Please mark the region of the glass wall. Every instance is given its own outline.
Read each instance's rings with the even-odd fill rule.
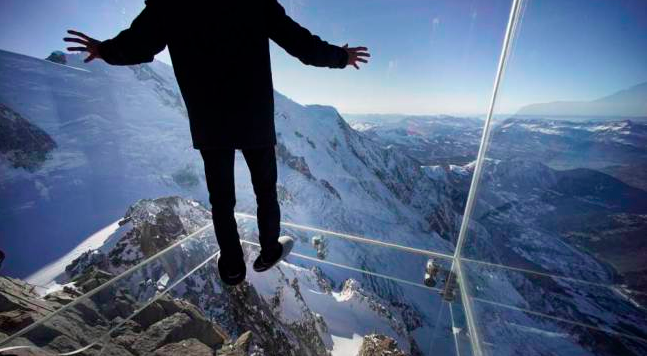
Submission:
[[[37,347],[48,352],[144,354],[191,339],[212,349],[234,346],[237,339],[251,330],[250,348],[281,355],[287,345],[301,354],[354,354],[378,344],[418,355],[470,353],[472,341],[451,267],[467,193],[451,176],[451,170],[475,160],[511,0],[418,2],[366,1],[280,1],[287,14],[321,38],[335,45],[365,46],[372,55],[368,64],[342,70],[305,66],[272,42],[271,49],[277,141],[278,187],[283,232],[297,241],[289,261],[264,274],[254,273],[251,265],[258,254],[255,198],[244,157],[237,153],[235,166],[238,222],[247,260],[247,283],[235,290],[221,283],[215,261],[219,250],[213,232],[202,158],[192,146],[187,113],[167,50],[157,55],[154,62],[128,66],[110,66],[100,59],[85,63],[85,55],[64,50],[66,30],[74,29],[101,40],[113,37],[143,9],[143,1],[87,2],[67,0],[60,3],[7,1],[2,4],[0,44],[0,98],[3,140],[0,184],[1,248],[5,253],[2,284],[3,308],[2,347]],[[216,60],[204,56],[194,62],[195,70],[208,74]],[[159,340],[151,335],[176,327],[190,332]],[[214,106],[213,120],[238,120],[224,115]],[[189,324],[183,314],[202,322]],[[238,12],[242,5],[222,5]]]
[[[469,193],[474,205],[466,221],[462,265],[465,296],[471,303],[483,354],[643,355],[647,350],[644,271],[645,267],[645,214],[647,210],[643,172],[647,157],[645,94],[646,53],[644,47],[647,30],[643,15],[645,8],[642,2],[522,1],[515,15],[503,75],[479,161],[470,172],[478,175]]]
[[[219,277],[220,250],[215,238],[202,158],[192,146],[188,115],[167,49],[151,63],[113,67],[101,60],[84,63],[85,55],[64,51],[66,30],[75,29],[102,40],[115,36],[145,7],[142,1],[99,1],[25,2],[5,0],[0,17],[0,249],[5,253],[0,279],[0,352],[121,355],[233,352],[247,354],[374,355],[385,353],[416,355],[640,355],[647,352],[645,301],[647,167],[647,51],[646,5],[640,0],[604,1],[463,0],[421,1],[356,0],[352,1],[280,0],[286,14],[332,45],[366,46],[372,57],[358,70],[308,67],[271,41],[281,233],[295,238],[295,247],[286,261],[261,274],[251,268],[259,252],[255,196],[244,156],[235,153],[236,218],[247,265],[246,281],[236,287],[226,286]],[[202,55],[191,70],[229,72],[238,68],[212,68],[219,60]],[[240,120],[213,107],[213,120]],[[222,5],[244,15],[249,3]],[[214,81],[213,98],[223,91]]]

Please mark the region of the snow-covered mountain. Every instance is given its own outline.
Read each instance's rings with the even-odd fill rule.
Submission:
[[[644,252],[647,245],[644,239],[631,239],[647,227],[644,217],[647,212],[647,192],[629,186],[605,174],[590,169],[555,170],[539,162],[487,160],[484,167],[470,229],[463,255],[476,261],[513,267],[516,271],[479,263],[465,263],[472,296],[485,300],[476,304],[485,339],[494,344],[495,354],[529,354],[538,349],[537,343],[546,343],[546,350],[564,350],[557,354],[640,355],[647,350],[645,343],[551,320],[551,316],[601,329],[646,338],[646,313],[640,297],[623,292],[622,284],[629,284],[631,289],[645,291],[636,276],[646,270]],[[467,188],[474,166],[470,164],[462,167],[452,166],[446,177]],[[636,220],[633,224],[615,225],[619,230],[599,227],[615,219]],[[510,350],[508,341],[526,335],[529,341]],[[550,316],[544,317],[520,313],[515,307]],[[513,284],[512,290],[500,286],[504,282]],[[541,331],[562,330],[554,336]],[[522,273],[523,269],[541,273]],[[575,352],[574,345],[584,348]]]
[[[477,153],[484,121],[472,118],[466,118],[438,115],[440,116],[409,116],[390,123],[372,123],[360,122],[353,124],[354,128],[395,148],[406,153],[424,165],[453,164],[465,164],[474,160]]]
[[[639,188],[642,172],[631,169],[647,162],[645,124],[638,120],[574,121],[512,118],[495,124],[476,201],[476,206],[463,255],[475,260],[561,276],[566,279],[510,271],[501,268],[471,263],[465,265],[472,295],[493,303],[477,302],[478,323],[483,323],[484,340],[491,344],[494,354],[530,354],[539,350],[567,350],[558,354],[643,354],[645,345],[626,338],[617,338],[554,322],[547,318],[529,318],[517,310],[501,307],[498,303],[644,338],[645,334],[634,331],[644,329],[645,279],[645,242],[642,236],[647,226],[645,219],[647,193]],[[409,130],[410,122],[404,122],[359,127],[364,131],[376,133],[374,138],[397,144],[407,155],[416,156],[425,151],[426,142],[420,138],[419,130]],[[463,203],[469,189],[474,162],[465,165],[458,163],[427,166],[424,171],[434,180],[451,182],[456,201]],[[444,130],[430,120],[427,126],[432,128],[423,138],[442,135]],[[590,168],[605,167],[610,164],[617,179]],[[596,282],[599,286],[564,281],[568,278]],[[563,330],[555,334],[545,333],[549,330]],[[605,347],[613,347],[614,351],[600,351]],[[467,138],[472,131],[465,129]],[[572,338],[581,339],[572,344]],[[443,227],[435,225],[438,232]]]
[[[647,121],[640,119],[608,119],[580,118],[576,120],[568,119],[515,117],[494,121],[487,156],[493,159],[538,161],[556,169],[589,168],[599,170],[609,174],[632,186],[642,188],[647,187],[647,179],[643,173],[644,164],[647,160]],[[358,123],[354,124],[359,130],[378,140],[394,147],[425,165],[463,165],[475,159],[478,149],[483,122],[475,119],[458,118],[442,117],[414,117],[391,123]]]
[[[125,208],[141,198],[176,195],[207,201],[200,157],[191,147],[187,118],[169,67],[157,62],[140,66],[112,67],[98,61],[83,65],[80,56],[66,55],[65,65],[6,52],[0,52],[0,101],[51,136],[58,146],[38,170],[31,172],[4,164],[1,184],[2,210],[7,223],[2,225],[2,234],[9,237],[6,249],[14,258],[8,260],[9,271],[23,276],[44,261],[54,261],[61,256],[78,257],[78,252],[68,254],[79,242],[118,219]],[[454,229],[459,225],[459,214],[452,209],[451,188],[446,182],[432,180],[416,161],[394,149],[389,149],[351,128],[333,108],[315,105],[303,107],[276,92],[276,124],[278,135],[279,189],[283,219],[328,229],[368,236],[385,241],[450,253],[453,247],[447,236],[442,237],[433,227],[438,224]],[[424,340],[435,331],[438,309],[428,305],[441,302],[438,294],[381,279],[359,274],[353,275],[354,283],[349,283],[349,271],[337,268],[321,268],[340,294],[348,286],[347,296],[374,295],[373,299],[407,308],[420,321],[403,334],[401,322],[394,337],[411,350],[414,340]],[[328,260],[417,282],[421,281],[426,259],[390,249],[372,247],[324,236],[327,240]],[[256,210],[247,167],[239,156],[236,166],[238,201],[237,210],[252,213]],[[122,241],[117,247],[129,252],[114,273],[118,273],[142,257]],[[291,231],[299,240],[295,250],[307,254],[315,254],[310,245],[312,235]],[[52,268],[65,263],[63,259],[31,277],[53,276]],[[358,339],[345,328],[341,338],[348,341]],[[419,347],[425,353],[431,345],[424,342]],[[85,246],[96,248],[97,244],[88,242]],[[447,340],[452,336],[445,326]],[[302,271],[304,281],[308,280],[307,273]],[[357,330],[371,331],[368,326]],[[371,328],[379,327],[372,321]]]
[[[10,254],[9,271],[23,277],[48,262],[64,257],[32,277],[51,277],[68,268],[57,280],[64,284],[96,267],[111,275],[117,274],[210,220],[207,211],[198,203],[207,201],[201,159],[191,147],[187,118],[170,67],[158,62],[139,66],[111,67],[99,61],[83,64],[80,56],[66,55],[64,64],[0,51],[0,103],[47,134],[56,144],[36,170],[27,170],[2,160],[0,186],[3,244]],[[452,254],[474,164],[466,163],[475,154],[481,129],[477,121],[445,117],[408,119],[392,126],[352,129],[333,107],[314,105],[302,106],[275,92],[281,219],[424,249]],[[454,340],[469,338],[461,328],[452,329],[446,306],[435,292],[328,265],[316,267],[296,258],[263,275],[251,274],[242,289],[230,292],[220,286],[213,266],[196,271],[170,294],[189,301],[234,335],[253,329],[257,344],[266,348],[287,346],[304,354],[344,354],[347,347],[357,352],[363,335],[376,332],[396,340],[401,349],[412,354],[454,354]],[[615,214],[643,215],[640,192],[592,171],[558,172],[548,166],[517,156],[489,162],[464,253],[481,261],[525,266],[571,277],[617,284],[619,276],[609,263],[577,243],[564,243],[563,238],[581,235],[586,216],[593,218]],[[563,279],[536,278],[480,264],[466,264],[470,293],[480,299],[546,312],[644,338],[644,311],[621,292],[566,283]],[[540,355],[553,353],[579,355],[614,355],[616,345],[623,354],[642,354],[641,344],[618,340],[587,329],[484,303],[475,303],[484,343],[497,355]],[[351,242],[320,233],[326,242],[325,260],[420,283],[427,258],[391,249]],[[135,298],[145,299],[217,249],[213,237],[205,235],[153,267],[132,276],[125,283]],[[246,164],[237,156],[237,210],[253,214],[255,204]],[[545,229],[543,221],[581,211],[582,225],[570,230]],[[317,256],[310,243],[313,234],[290,228],[286,231],[297,238],[296,252]],[[242,238],[255,240],[254,220],[239,220]],[[608,131],[611,141],[625,129]],[[175,198],[140,200],[164,196],[180,196],[194,200]],[[521,126],[529,136],[536,131]],[[270,340],[267,330],[277,330]]]
[[[499,125],[493,131],[491,140],[490,157],[500,159],[530,159],[543,162],[553,167],[562,169],[581,168],[599,169],[614,165],[628,165],[639,164],[647,161],[647,122],[640,120],[585,121],[577,122],[567,120],[510,118]]]
[[[187,122],[170,67],[158,62],[139,66],[112,67],[100,62],[82,64],[80,56],[67,55],[67,66],[2,51],[0,61],[0,101],[44,130],[59,146],[36,173],[4,166],[1,183],[2,211],[8,218],[1,231],[8,236],[25,236],[28,244],[33,245],[44,261],[52,260],[70,250],[82,239],[115,220],[124,208],[141,198],[177,194],[207,202],[202,164],[198,153],[191,148]],[[434,212],[429,200],[442,200],[445,188],[428,179],[416,163],[396,150],[387,150],[350,128],[333,108],[320,106],[303,107],[276,93],[276,124],[279,137],[279,188],[282,199],[282,211],[285,219],[336,230],[367,235],[419,247],[448,251],[452,248],[429,228],[428,217]],[[240,158],[236,165],[238,200],[237,210],[253,212],[255,204],[246,166]],[[8,262],[8,270],[23,276],[36,266],[17,248],[13,248],[11,240],[7,250],[15,250],[16,258]],[[54,247],[37,242],[44,234],[57,241]],[[69,216],[84,216],[74,224],[68,224]],[[36,226],[28,222],[35,220],[42,222]]]

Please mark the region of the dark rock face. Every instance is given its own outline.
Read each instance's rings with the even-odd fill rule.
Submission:
[[[35,292],[34,287],[20,280],[7,277],[0,277],[0,290],[4,291],[0,295],[0,332],[10,335],[30,324],[53,310],[53,304],[38,300],[38,296]]]
[[[327,190],[338,199],[341,200],[341,197],[339,193],[327,180],[321,179],[319,181],[324,187]]]
[[[193,319],[188,315],[182,312],[178,312],[161,320],[150,326],[146,331],[140,340],[140,344],[144,350],[152,351],[157,349],[166,344],[178,342],[186,339],[192,336],[197,336],[201,343],[212,347],[224,341],[216,332],[208,323],[204,318],[197,319]]]
[[[153,355],[156,356],[174,356],[181,355],[204,356],[210,356],[214,355],[213,349],[202,343],[196,339],[189,339],[184,341],[176,343],[166,345],[156,350]]]
[[[289,167],[300,173],[306,177],[311,180],[315,179],[311,173],[308,165],[304,157],[294,155],[289,151],[285,145],[279,142],[276,146],[276,150],[277,158],[285,163]]]
[[[47,60],[56,63],[63,64],[63,65],[67,64],[66,54],[60,51],[54,51],[45,59]]]
[[[218,356],[245,356],[249,354],[250,348],[252,341],[253,336],[251,332],[248,331],[243,334],[237,339],[235,343],[223,346],[220,350],[216,351]]]
[[[223,355],[247,355],[247,353],[231,353],[235,351],[246,352],[249,347],[250,333],[244,333],[236,342],[230,343],[228,334],[218,326],[209,321],[196,307],[186,302],[164,295],[136,315],[133,319],[126,322],[113,334],[104,354],[111,355],[179,355],[182,351],[188,355],[215,355],[218,349],[223,348]],[[101,323],[106,316],[104,309],[115,309],[116,298],[112,297],[112,302],[108,301],[97,303],[90,301],[81,303],[72,310],[27,334],[25,338],[20,338],[15,345],[26,345],[37,346],[49,351],[66,352],[86,346],[108,330],[109,325]],[[4,293],[0,294],[0,336],[10,335],[68,303],[79,295],[60,291],[43,298],[33,292],[34,287],[22,281],[0,276],[0,285]],[[123,317],[128,317],[135,311],[131,309]],[[92,348],[83,354],[96,354]],[[133,298],[121,291],[126,298]],[[129,306],[135,305],[131,299]],[[32,350],[32,354],[42,354]]]
[[[398,349],[397,342],[393,339],[383,335],[373,334],[371,335],[367,335],[364,337],[362,345],[357,356],[405,356],[405,353]]]
[[[156,199],[142,199],[129,208],[120,224],[123,225],[129,223],[133,226],[115,245],[111,250],[107,251],[98,250],[85,252],[66,267],[66,273],[70,279],[74,279],[89,268],[97,268],[117,274],[130,267],[155,254],[211,221],[210,212],[196,202],[188,201],[178,197],[165,197]],[[182,267],[180,262],[170,258],[160,259],[165,271],[172,279]],[[183,211],[191,211],[184,215]]]
[[[181,235],[185,234],[186,232],[180,219],[170,208],[166,208],[157,214],[154,224],[144,220],[140,227],[140,246],[144,256],[148,257],[158,252],[169,245]]]
[[[229,307],[232,312],[237,325],[251,331],[255,337],[254,343],[264,350],[265,354],[270,355],[299,355],[312,354],[316,347],[305,342],[306,338],[301,336],[298,340],[290,340],[294,333],[290,329],[295,326],[284,326],[276,317],[272,312],[269,305],[260,297],[254,287],[245,281],[235,288],[229,288],[230,301],[231,303]],[[321,348],[316,354],[327,354],[320,339],[314,335],[309,335],[312,344],[320,344]]]
[[[0,104],[0,155],[9,161],[14,168],[22,168],[32,171],[37,170],[48,157],[49,153],[57,146],[54,140],[44,131],[5,105]]]
[[[103,355],[137,356],[150,355],[162,356],[171,355],[217,355],[222,356],[327,354],[325,348],[315,353],[307,349],[294,349],[288,333],[272,315],[269,309],[251,286],[247,285],[242,288],[230,291],[238,302],[234,311],[238,314],[239,326],[253,329],[241,332],[235,342],[223,328],[211,321],[193,304],[165,295],[142,310],[112,333]],[[113,295],[110,300],[91,300],[82,303],[42,326],[18,339],[15,345],[38,347],[51,352],[69,352],[88,345],[102,336],[117,322],[131,316],[135,311],[132,307],[136,302],[125,291],[121,290],[117,293],[125,294],[121,298],[131,298],[130,310],[122,316],[108,316],[120,297]],[[21,296],[21,300],[4,298],[0,299],[0,336],[11,335],[78,297],[78,293],[70,294],[62,290],[43,298],[32,292],[33,286],[18,280],[0,277],[0,285],[4,291]],[[91,348],[83,354],[94,355],[99,353],[100,348]],[[35,349],[24,354],[39,354],[39,350]]]
[[[77,276],[74,280],[76,284],[84,293],[88,292],[97,287],[103,284],[109,280],[114,276],[109,273],[95,268],[97,267],[92,266],[93,268],[86,269],[83,274]]]
[[[180,352],[186,352],[191,355],[214,355],[214,351],[226,343],[229,337],[221,328],[207,320],[203,314],[191,304],[164,296],[137,314],[128,325],[116,334],[112,340],[116,348],[122,348],[135,355],[176,355]]]

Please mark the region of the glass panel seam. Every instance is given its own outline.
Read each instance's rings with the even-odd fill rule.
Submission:
[[[520,12],[520,5],[523,0],[512,0],[511,8],[503,42],[489,106],[485,122],[478,153],[466,204],[456,245],[451,270],[456,270],[456,274],[459,281],[459,287],[469,330],[473,353],[476,356],[480,356],[483,354],[480,344],[480,340],[475,325],[473,313],[470,302],[465,293],[466,286],[465,286],[459,259],[461,255],[471,215],[473,211],[476,193],[480,181],[486,150],[487,152],[493,113],[503,74],[506,66],[511,43],[516,27]]]

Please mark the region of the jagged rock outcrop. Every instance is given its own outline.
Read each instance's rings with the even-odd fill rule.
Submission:
[[[236,288],[229,288],[230,302],[229,311],[233,314],[238,326],[250,330],[256,339],[254,343],[264,350],[265,354],[272,355],[323,355],[328,354],[315,328],[311,334],[302,329],[303,333],[295,332],[294,328],[299,325],[284,325],[270,309],[270,305],[261,298],[255,288],[247,282],[244,282]]]
[[[166,345],[156,350],[153,355],[156,356],[175,356],[180,355],[203,356],[210,356],[214,355],[213,349],[196,339],[189,339],[183,341]]]
[[[321,317],[317,318],[305,305],[305,301],[301,300],[304,310],[302,320],[292,321],[282,320],[279,312],[274,312],[270,304],[258,292],[254,286],[246,282],[236,288],[231,288],[222,284],[219,278],[216,266],[209,264],[207,268],[196,271],[170,292],[173,297],[184,300],[189,306],[184,311],[195,308],[226,330],[233,337],[243,337],[247,331],[251,331],[246,348],[260,350],[269,355],[325,355],[328,351],[318,331],[326,326]],[[95,281],[106,273],[117,274],[149,257],[210,222],[212,217],[205,208],[195,202],[176,197],[168,197],[149,200],[142,200],[130,207],[121,223],[123,231],[110,248],[88,251],[67,267],[68,274],[84,291],[95,285]],[[213,236],[209,236],[187,244],[187,250],[177,248],[178,252],[169,253],[148,267],[129,276],[122,284],[131,286],[129,291],[135,299],[150,298],[156,291],[165,289],[160,281],[165,274],[167,280],[175,280],[180,274],[188,272],[187,266],[197,265],[217,250]],[[185,317],[173,305],[160,300],[139,313],[133,320],[154,334],[144,334],[145,346],[138,346],[140,350],[151,350],[163,342],[177,344],[175,334],[180,330],[170,330],[163,322],[164,318],[172,325],[183,325]],[[126,349],[135,347],[127,340],[132,337],[125,333],[121,344]],[[113,305],[120,305],[125,296],[112,293]],[[287,285],[286,293],[298,293],[298,285]],[[117,311],[103,311],[113,317],[125,317]],[[240,354],[240,345],[233,349],[233,355]],[[188,343],[192,347],[201,348],[196,343]],[[209,345],[205,340],[197,338],[202,344]],[[179,344],[168,348],[172,349],[181,348]]]
[[[0,157],[9,161],[12,167],[17,168],[23,168],[30,171],[34,171],[38,169],[49,156],[50,152],[57,147],[56,142],[43,130],[30,122],[18,113],[7,106],[0,103]]]
[[[380,303],[378,298],[372,295],[372,293],[364,289],[359,282],[353,279],[349,279],[345,282],[340,294],[344,298],[355,298],[365,303],[376,313],[388,321],[391,326],[400,336],[404,336],[406,333],[406,327],[403,321],[387,307],[382,303]]]
[[[125,356],[134,355],[178,355],[180,351],[190,355],[214,355],[223,347],[223,352],[218,354],[235,356],[247,354],[252,333],[245,333],[233,343],[228,334],[222,328],[206,319],[200,310],[191,304],[165,295],[144,309],[114,332],[104,354]],[[106,318],[102,306],[111,304],[109,300],[99,304],[89,301],[83,303],[22,337],[14,345],[30,345],[56,352],[67,352],[86,346],[108,330],[109,324],[103,322]],[[34,286],[19,280],[0,276],[0,336],[10,335],[61,307],[79,296],[65,291],[59,291],[44,298],[34,292]],[[132,304],[129,313],[120,317],[128,317],[135,311],[131,308],[137,303],[128,295]],[[86,353],[92,355],[94,351],[90,349]],[[34,346],[31,341],[38,342]],[[114,321],[120,320],[116,316]]]
[[[55,63],[62,64],[67,64],[67,61],[65,53],[61,51],[54,51],[45,59],[47,60]]]
[[[0,277],[0,314],[0,332],[7,334],[12,334],[34,322],[53,310],[52,303],[48,303],[39,299],[34,287],[20,280],[7,277]]]
[[[276,152],[277,158],[283,162],[289,167],[300,173],[310,180],[314,180],[315,179],[310,170],[305,158],[301,156],[297,156],[293,155],[283,143],[278,142],[276,146]]]
[[[253,334],[249,331],[244,333],[233,343],[223,346],[217,353],[218,356],[244,356],[250,354],[252,340]]]
[[[102,270],[93,265],[89,268],[85,270],[82,274],[76,276],[73,280],[78,288],[84,293],[86,293],[110,280],[114,275],[108,272]]]
[[[400,350],[398,348],[397,342],[393,339],[383,335],[372,334],[372,335],[365,335],[359,352],[356,356],[406,356],[406,354]]]
[[[209,211],[198,203],[178,197],[165,197],[156,199],[142,199],[129,208],[121,222],[122,226],[129,223],[132,227],[108,250],[103,249],[88,251],[83,254],[66,267],[66,273],[70,279],[74,279],[78,275],[85,272],[87,268],[92,266],[113,274],[118,274],[167,247],[183,237],[194,232],[211,221],[211,216]],[[182,269],[181,262],[169,257],[160,260],[166,273],[172,278]]]

